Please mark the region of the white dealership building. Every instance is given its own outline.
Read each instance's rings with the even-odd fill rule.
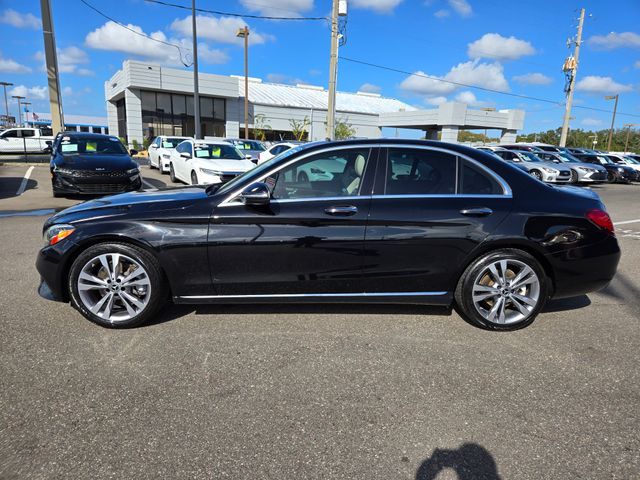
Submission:
[[[193,91],[193,75],[191,71],[164,67],[156,64],[127,60],[120,69],[104,84],[109,132],[142,144],[143,140],[159,135],[193,136],[194,132]],[[437,133],[442,132],[442,140],[456,141],[460,129],[501,129],[504,141],[515,141],[515,132],[523,126],[524,112],[520,110],[486,111],[468,109],[466,104],[447,103],[430,110],[420,110],[399,100],[365,92],[338,92],[336,96],[336,115],[339,120],[348,123],[355,131],[354,137],[376,138],[382,136],[382,127],[406,128],[423,130],[428,138],[437,138]],[[264,127],[269,140],[292,139],[292,125],[308,121],[307,129],[309,141],[325,139],[328,92],[322,87],[301,84],[291,85],[264,82],[255,78],[249,78],[249,127],[252,138],[254,128]],[[201,127],[202,135],[206,137],[240,137],[244,129],[244,77],[200,73],[199,80]]]

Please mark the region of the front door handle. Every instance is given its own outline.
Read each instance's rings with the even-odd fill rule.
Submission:
[[[338,216],[350,216],[356,214],[358,211],[357,207],[349,205],[344,206],[333,206],[325,208],[325,213],[329,215]]]
[[[476,217],[488,216],[492,214],[493,210],[489,208],[485,207],[481,207],[477,208],[469,208],[460,210],[461,215]]]

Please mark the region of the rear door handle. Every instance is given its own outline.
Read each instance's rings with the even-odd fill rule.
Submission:
[[[344,206],[333,206],[325,208],[325,213],[330,215],[337,216],[350,216],[356,214],[358,211],[357,207],[349,205]]]
[[[459,210],[461,214],[467,216],[472,216],[477,217],[488,216],[492,214],[493,210],[489,208],[485,207],[481,207],[477,208],[471,208]]]

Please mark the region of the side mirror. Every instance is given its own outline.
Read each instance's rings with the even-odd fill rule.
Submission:
[[[268,186],[264,183],[259,182],[251,185],[241,192],[241,197],[245,205],[252,205],[256,206],[261,205],[268,205],[270,201],[270,191]]]
[[[44,148],[43,148],[42,152],[46,154],[51,154],[52,152],[52,147],[49,145]],[[48,143],[50,143],[49,141]]]
[[[52,147],[53,143],[54,142],[50,140],[46,140],[48,141],[44,141],[46,142],[44,143],[50,147]]]
[[[150,149],[154,149],[158,147],[157,146],[156,144],[150,144],[148,148]]]
[[[555,160],[554,158],[553,163],[560,163],[560,160],[556,159]]]
[[[188,160],[192,158],[191,156],[192,155],[187,152],[181,152],[180,155],[180,157],[185,159]]]
[[[138,154],[138,151],[134,149],[131,149],[129,152],[130,156],[134,156]]]

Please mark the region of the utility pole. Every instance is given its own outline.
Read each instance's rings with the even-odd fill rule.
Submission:
[[[639,124],[628,123],[630,124],[625,124],[624,127],[627,127],[627,132],[625,144],[625,154],[628,150],[628,146],[630,133],[631,127],[638,125]]]
[[[193,57],[194,79],[194,121],[195,125],[194,136],[195,139],[201,139],[201,123],[200,114],[199,91],[198,66],[197,47],[196,11],[195,10],[195,0],[192,0],[192,23],[193,45]]]
[[[27,97],[14,95],[14,96],[11,97],[17,99],[18,107],[19,126],[22,126],[21,104],[21,100],[26,98]]]
[[[248,97],[248,47],[249,29],[247,25],[243,28],[239,29],[236,35],[237,37],[244,38],[244,68],[245,72],[244,111],[244,138],[249,140],[248,125],[249,118]]]
[[[4,125],[7,126],[9,125],[9,110],[8,105],[7,94],[6,90],[7,86],[13,86],[13,84],[11,83],[2,81],[0,83],[3,87],[4,91],[5,111],[6,113]]]
[[[335,104],[337,73],[338,47],[338,22],[339,0],[333,0],[332,4],[331,27],[330,65],[328,92],[327,129],[326,136],[328,140],[334,140],[335,136]]]
[[[49,96],[51,115],[51,126],[54,135],[60,132],[64,131],[64,120],[58,66],[57,55],[50,0],[40,0],[43,31],[45,55],[48,81]]]
[[[611,151],[612,139],[614,125],[617,108],[619,96],[619,94],[617,94],[613,96],[605,96],[605,100],[610,100],[615,99],[615,101],[612,119],[611,125],[608,137],[607,150],[607,151]]]
[[[585,9],[581,8],[578,28],[576,40],[573,42],[569,42],[569,45],[574,42],[575,47],[572,61],[567,60],[563,69],[566,72],[570,72],[570,79],[567,94],[567,98],[561,136],[560,143],[560,147],[565,147],[568,133],[575,83],[579,59],[579,55],[585,14]]]

